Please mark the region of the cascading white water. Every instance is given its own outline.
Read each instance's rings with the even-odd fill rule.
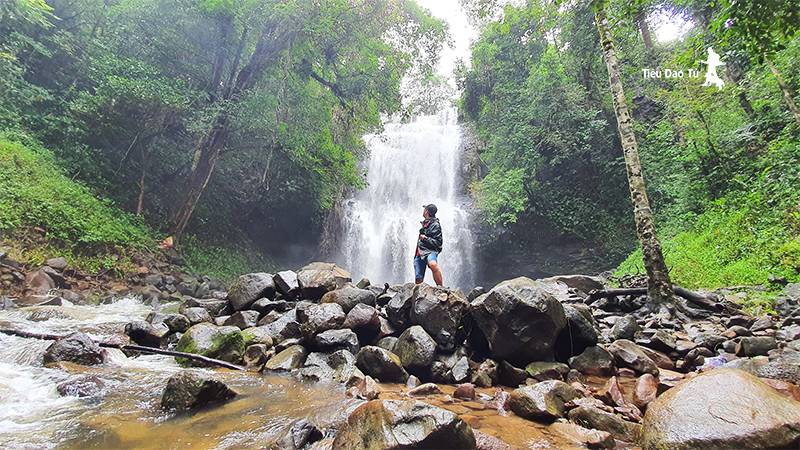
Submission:
[[[382,134],[364,136],[371,154],[367,163],[367,187],[345,202],[344,235],[341,240],[341,261],[356,277],[365,276],[375,283],[400,283],[414,280],[413,258],[424,204],[433,203],[437,205],[444,238],[443,252],[438,260],[443,272],[445,285],[465,289],[472,287],[474,260],[468,205],[469,200],[459,185],[460,161],[460,128],[456,122],[456,110],[451,108],[432,116],[421,116],[409,123],[389,123]],[[432,275],[428,269],[425,281],[432,284]]]

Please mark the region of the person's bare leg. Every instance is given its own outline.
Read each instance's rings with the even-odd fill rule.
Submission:
[[[435,261],[429,261],[428,266],[432,272],[434,280],[438,286],[443,286],[443,278],[441,270],[437,262]]]

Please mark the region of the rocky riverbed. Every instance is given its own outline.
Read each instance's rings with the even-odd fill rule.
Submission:
[[[56,259],[30,272],[3,260],[4,297],[0,328],[45,332],[66,336],[53,342],[2,335],[5,380],[26,379],[37,387],[26,391],[12,381],[2,386],[5,400],[0,436],[17,445],[163,447],[163,436],[172,436],[174,446],[336,449],[463,448],[795,448],[800,442],[800,285],[787,285],[774,316],[750,317],[721,295],[702,295],[702,301],[679,301],[683,312],[671,317],[652,313],[643,295],[597,295],[608,287],[602,278],[573,275],[534,280],[522,277],[504,281],[490,289],[476,288],[468,293],[425,285],[375,285],[364,279],[355,284],[346,270],[331,263],[312,263],[296,271],[245,274],[227,288],[211,279],[190,277],[158,267],[142,267],[136,275],[112,282],[72,272],[63,261]],[[196,360],[123,352],[98,346],[97,341],[127,343],[206,356],[244,367],[246,371],[200,368]],[[55,417],[23,398],[39,392]]]

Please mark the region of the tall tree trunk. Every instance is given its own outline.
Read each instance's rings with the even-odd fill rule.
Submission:
[[[198,142],[195,152],[191,172],[179,208],[175,214],[172,231],[173,240],[177,245],[214,171],[221,152],[225,146],[229,135],[230,117],[227,107],[223,107],[216,117],[213,128]],[[233,104],[238,101],[253,87],[268,64],[278,57],[290,44],[295,32],[291,24],[283,22],[274,22],[265,26],[260,35],[255,49],[248,62],[237,74],[235,83],[227,88],[223,100]]]
[[[656,234],[653,215],[647,195],[638,152],[638,145],[634,134],[632,119],[627,104],[614,47],[603,2],[595,2],[596,23],[600,37],[600,42],[609,74],[609,81],[625,160],[630,193],[634,209],[634,217],[636,229],[643,253],[644,264],[648,277],[648,295],[655,309],[671,309],[674,294],[660,244]]]
[[[786,83],[777,67],[773,63],[770,59],[765,59],[768,66],[775,77],[784,97],[784,99],[790,111],[799,125],[800,125],[800,110],[794,100],[794,91]]]
[[[143,207],[145,192],[145,178],[147,170],[147,151],[143,145],[140,149],[140,161],[141,165],[140,176],[138,183],[139,192],[137,202],[136,215],[142,215],[143,211]]]
[[[645,50],[649,52],[653,49],[653,45],[652,34],[648,24],[646,20],[646,11],[640,10],[637,14],[636,21],[641,35]]]

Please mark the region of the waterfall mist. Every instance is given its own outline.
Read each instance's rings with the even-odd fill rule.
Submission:
[[[345,202],[340,253],[340,262],[349,269],[355,278],[365,276],[375,283],[400,283],[414,281],[413,259],[424,204],[433,203],[438,207],[438,217],[442,225],[444,244],[439,260],[446,286],[470,289],[474,282],[474,267],[473,240],[470,230],[469,199],[460,183],[460,128],[456,122],[456,110],[451,108],[434,115],[418,117],[409,123],[389,123],[382,134],[364,136],[371,152],[367,164],[367,187]],[[432,276],[429,269],[424,280],[433,285]]]

